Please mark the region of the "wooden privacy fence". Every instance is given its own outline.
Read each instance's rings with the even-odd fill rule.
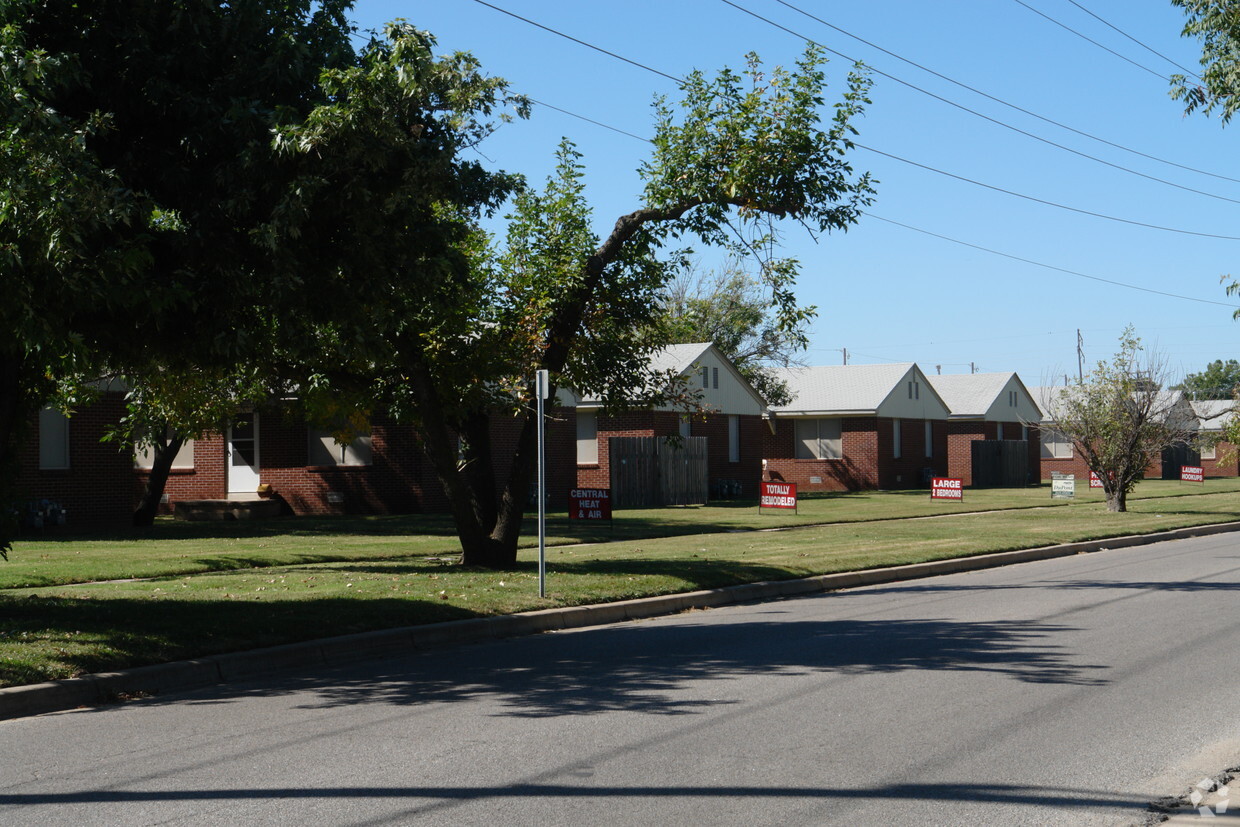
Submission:
[[[708,466],[707,439],[703,437],[681,438],[678,445],[665,437],[610,437],[608,443],[613,508],[636,508],[672,505],[705,504],[708,500]]]
[[[1028,442],[1023,440],[976,440],[971,443],[972,483],[974,488],[1013,487],[1021,487],[1029,484],[1028,463]]]

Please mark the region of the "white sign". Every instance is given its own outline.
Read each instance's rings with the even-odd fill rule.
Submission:
[[[1074,498],[1075,494],[1075,477],[1072,475],[1063,475],[1052,480],[1052,498]]]

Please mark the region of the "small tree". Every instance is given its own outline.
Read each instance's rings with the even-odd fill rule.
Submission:
[[[1183,400],[1179,395],[1162,390],[1167,374],[1164,362],[1154,353],[1144,357],[1140,339],[1129,326],[1120,337],[1120,349],[1110,361],[1099,361],[1096,367],[1076,384],[1065,387],[1047,401],[1049,417],[1055,421],[1054,428],[1070,439],[1091,470],[1100,478],[1106,496],[1108,512],[1126,512],[1126,498],[1142,478],[1152,456],[1160,455],[1162,449],[1191,439],[1191,420],[1182,412]]]

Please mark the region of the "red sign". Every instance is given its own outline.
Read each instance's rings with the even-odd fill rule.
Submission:
[[[797,491],[795,483],[762,481],[760,485],[760,507],[797,509]]]
[[[931,499],[938,499],[963,500],[963,490],[962,479],[954,478],[940,478],[934,477],[932,480]]]
[[[610,489],[575,489],[570,492],[569,515],[570,519],[591,520],[611,520]]]
[[[1187,482],[1193,482],[1204,483],[1204,469],[1199,466],[1182,465],[1181,468],[1181,480]]]
[[[1089,479],[1089,488],[1102,488],[1104,487],[1101,479],[1097,473],[1091,471]]]

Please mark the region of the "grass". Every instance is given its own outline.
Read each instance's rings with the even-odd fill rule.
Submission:
[[[447,562],[459,549],[446,518],[419,516],[202,524],[163,522],[150,531],[107,536],[25,539],[16,544],[11,563],[0,563],[0,685],[10,685],[360,631],[557,606],[585,604],[756,581],[884,566],[1240,519],[1240,479],[1218,479],[1201,486],[1151,481],[1141,484],[1127,514],[1107,514],[1098,493],[1079,490],[1077,501],[1050,500],[1048,486],[1020,490],[966,491],[964,503],[931,502],[925,491],[849,494],[803,500],[798,514],[757,510],[752,503],[619,512],[613,528],[567,522],[562,516],[549,521],[548,598],[538,598],[534,538],[527,536],[515,568],[501,572],[469,569]]]

